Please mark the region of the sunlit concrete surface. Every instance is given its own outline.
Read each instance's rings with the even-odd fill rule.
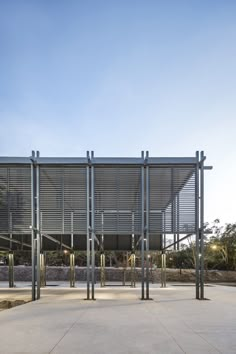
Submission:
[[[0,353],[79,353],[83,354],[124,353],[146,353],[174,354],[183,353],[236,353],[236,287],[232,287],[216,285],[205,288],[205,296],[211,300],[200,301],[194,300],[195,292],[194,286],[176,284],[168,285],[167,289],[162,289],[157,285],[152,285],[150,291],[153,301],[140,301],[140,287],[134,288],[118,286],[111,286],[101,289],[97,283],[96,292],[97,301],[85,301],[86,291],[85,284],[77,284],[77,288],[70,289],[65,287],[66,283],[53,283],[47,288],[42,289],[42,298],[38,301],[0,312],[0,330],[1,338]],[[19,287],[12,289],[6,289],[2,283],[0,290],[1,297],[16,293],[29,294],[29,284],[15,284]]]

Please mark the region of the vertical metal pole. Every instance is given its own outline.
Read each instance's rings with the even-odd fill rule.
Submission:
[[[163,232],[161,236],[162,237],[161,242],[161,248],[165,248],[166,246],[166,231],[165,233],[166,227],[165,229],[166,223],[166,218],[165,211],[162,211],[162,232]]]
[[[131,287],[135,287],[135,234],[134,236],[135,228],[135,215],[133,211],[132,213],[132,228],[131,245],[132,252],[131,255]]]
[[[72,253],[70,253],[70,287],[75,287],[75,256],[73,251],[74,247],[74,233],[73,235],[74,227],[73,229],[74,223],[74,215],[72,211],[71,213],[71,247]]]
[[[13,229],[12,225],[13,227],[12,222],[12,212],[9,212],[9,216],[10,220],[9,219],[10,223],[9,221],[10,229],[10,239],[12,239],[12,227]],[[12,241],[10,241],[10,250],[12,250]]]
[[[90,298],[90,170],[88,165],[86,169],[87,175],[87,300],[91,299]]]
[[[101,248],[102,252],[100,256],[100,279],[101,287],[104,287],[105,285],[105,262],[104,245],[104,213],[102,210],[101,215],[101,232],[102,230],[101,237]]]
[[[71,254],[70,252],[70,287],[75,287],[75,256],[73,250]]]
[[[8,260],[9,270],[9,288],[13,288],[14,286],[14,257],[13,252],[9,252]]]
[[[171,223],[172,233],[175,234],[175,213],[174,196],[174,169],[175,168],[171,167]]]
[[[35,205],[35,199],[36,195],[35,194],[35,171],[34,164],[32,161],[31,166],[31,254],[32,274],[32,301],[36,301],[35,286],[35,230],[36,224]],[[34,157],[34,153],[32,150],[32,157]]]
[[[94,294],[95,275],[95,252],[94,248],[95,234],[95,219],[94,200],[94,166],[92,166],[91,169],[91,219],[92,235],[91,248],[92,258],[91,262],[92,270],[92,276],[91,274],[92,282],[92,300],[94,300],[95,299]]]
[[[40,288],[41,282],[40,261],[41,243],[40,224],[40,202],[39,198],[40,196],[39,192],[40,190],[39,181],[40,177],[39,173],[40,173],[39,169],[39,165],[37,165],[36,168],[36,211],[37,233],[37,300],[40,299]]]
[[[64,180],[65,180],[64,172],[64,168],[62,168],[61,171],[61,183],[62,199],[61,209],[62,215],[62,235],[66,234],[65,233],[65,184]]]
[[[173,167],[171,169],[171,191],[172,197],[171,195],[172,201],[172,231],[174,235],[173,239],[174,243],[174,250],[178,249],[177,248],[176,241],[176,200],[174,195],[175,195],[174,177],[175,171]]]
[[[71,212],[71,248],[73,251],[74,247],[74,214],[75,213]]]
[[[46,268],[47,262],[46,251],[42,254],[44,254],[44,285],[45,287],[47,282],[46,275],[47,275],[46,271],[47,267]]]
[[[199,153],[197,150],[196,155],[196,163],[195,182],[195,217],[196,237],[196,250],[195,254],[196,264],[196,299],[199,299]]]
[[[150,258],[149,251],[149,168],[150,167],[146,166],[146,300],[149,300],[149,256]]]
[[[204,298],[204,153],[205,152],[201,151],[201,157],[200,155],[201,163],[201,168],[200,173],[201,179],[200,177],[201,182],[200,191],[200,227],[201,231],[200,250],[201,255],[200,260],[200,270],[201,268],[200,277],[200,297],[202,301]]]
[[[179,219],[179,208],[180,210],[179,206],[180,208],[179,199],[179,192],[177,195],[177,243],[178,241],[177,246],[177,250],[181,249],[180,248],[179,239],[179,235],[180,229],[179,231],[180,226]]]
[[[145,276],[144,269],[144,220],[145,222],[144,217],[144,166],[142,166],[141,169],[141,260],[142,270],[141,277],[142,275],[141,284],[141,299],[143,300],[145,299],[144,294],[144,280]]]

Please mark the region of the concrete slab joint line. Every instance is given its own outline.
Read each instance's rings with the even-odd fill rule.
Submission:
[[[65,337],[69,332],[75,325],[77,321],[77,319],[64,334],[54,346],[50,351],[49,354],[53,353],[54,350],[58,345]]]

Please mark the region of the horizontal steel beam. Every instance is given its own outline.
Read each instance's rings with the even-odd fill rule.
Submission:
[[[0,157],[0,164],[31,164],[33,160],[37,164],[46,164],[69,165],[89,165],[87,164],[100,165],[147,165],[196,165],[196,157],[157,157],[139,158],[133,157],[129,158],[113,157],[95,158],[77,157],[79,158],[71,157]]]
[[[31,247],[31,245],[27,243],[23,242],[20,241],[9,237],[8,236],[0,235],[0,238],[14,243],[22,245],[26,247],[32,248]]]

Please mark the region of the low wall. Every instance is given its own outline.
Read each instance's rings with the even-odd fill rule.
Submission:
[[[188,282],[195,282],[195,271],[191,269],[184,269],[180,271],[179,269],[166,269],[166,278],[167,282],[169,281]],[[236,271],[225,271],[211,270],[209,271],[205,271],[205,282],[236,282]],[[55,267],[46,267],[46,277],[47,281],[69,281],[69,267]],[[131,274],[130,269],[125,270],[122,268],[112,268],[112,267],[105,270],[106,281],[118,281],[122,282],[125,276],[126,281],[130,281],[130,276]],[[31,281],[31,266],[14,266],[14,277],[15,281]],[[86,267],[75,267],[75,271],[76,281],[86,281],[87,277]],[[150,281],[154,283],[160,283],[161,275],[161,269],[150,270]],[[8,281],[8,266],[0,266],[0,281]],[[141,281],[141,269],[136,267],[136,281]],[[99,281],[100,279],[100,268],[96,268],[95,273],[96,280]]]

